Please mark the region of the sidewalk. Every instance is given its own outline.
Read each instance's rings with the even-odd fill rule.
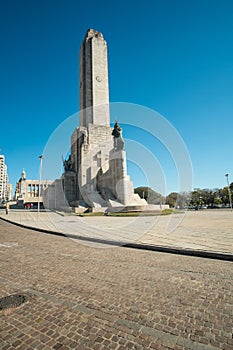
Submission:
[[[28,301],[18,307],[11,306],[1,311],[0,350],[70,350],[74,349],[97,350],[123,350],[127,349],[142,350],[146,349],[175,350],[232,350],[233,345],[232,332],[233,304],[233,275],[232,262],[219,260],[196,258],[186,256],[133,249],[112,247],[99,249],[75,243],[75,240],[25,229],[12,225],[0,220],[0,249],[1,253],[0,276],[0,297],[25,296]],[[106,225],[116,220],[106,217],[101,219]],[[186,226],[191,219],[197,220],[194,215],[180,224]],[[93,223],[98,219],[90,218]],[[161,226],[165,219],[161,217]]]
[[[114,217],[81,217],[73,215],[62,215],[52,212],[38,212],[23,210],[11,210],[7,216],[4,211],[0,211],[0,218],[28,227],[64,235],[70,238],[75,239],[84,244],[92,246],[103,247],[108,243],[116,245],[126,245],[135,248],[139,248],[162,251],[167,251],[177,253],[224,259],[229,260],[233,260],[233,212],[226,210],[188,211],[184,213],[165,216]]]

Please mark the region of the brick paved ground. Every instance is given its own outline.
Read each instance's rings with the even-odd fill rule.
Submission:
[[[218,261],[123,248],[93,248],[76,243],[70,239],[40,233],[13,226],[0,220],[0,240],[1,262],[0,295],[4,296],[16,293],[26,293],[29,297],[29,301],[21,307],[7,311],[0,311],[0,327],[1,349],[61,349],[175,349],[214,350],[218,349],[233,350],[232,328],[233,312],[233,271],[231,262]]]
[[[210,210],[188,211],[186,213],[164,216],[116,217],[80,217],[69,215],[62,216],[52,212],[41,212],[39,215],[35,212],[24,210],[10,210],[9,215],[5,215],[5,211],[0,211],[0,217],[32,227],[36,227],[78,236],[124,242],[133,242],[154,245],[159,245],[181,249],[194,249],[204,251],[221,252],[233,255],[233,213],[229,210]],[[90,243],[82,241],[83,245]]]

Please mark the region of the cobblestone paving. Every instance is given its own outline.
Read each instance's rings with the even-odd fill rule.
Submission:
[[[229,254],[233,255],[233,213],[229,210],[211,210],[189,211],[178,214],[163,216],[150,216],[128,217],[81,217],[70,215],[61,216],[53,212],[43,212],[39,213],[27,210],[10,210],[9,215],[0,210],[0,218],[6,219],[30,227],[34,227],[62,233],[77,237],[90,238],[92,241],[84,240],[80,239],[80,243],[93,246],[93,239],[121,242],[132,242],[144,244],[163,246],[181,249],[192,249],[202,251],[217,252]]]
[[[20,228],[4,222],[0,220],[0,240],[1,262],[0,297],[22,292],[29,297],[29,301],[18,308],[0,311],[0,349],[53,349],[57,350],[74,349],[154,349],[233,350],[233,271],[231,262],[218,261],[123,248],[94,248],[78,244],[70,239],[45,234]]]

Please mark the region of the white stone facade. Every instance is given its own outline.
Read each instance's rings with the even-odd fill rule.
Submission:
[[[48,187],[50,185],[54,182],[50,180],[34,180],[26,179],[26,173],[23,169],[20,180],[16,183],[16,186],[14,198],[17,201],[19,201],[24,204],[27,203],[39,203],[37,202],[43,203],[43,198],[44,192]],[[40,190],[39,192],[39,188],[40,186]],[[39,194],[40,192],[40,196],[39,198]]]
[[[5,163],[5,159],[4,155],[0,155],[0,203],[3,203],[8,201],[9,199],[9,195],[8,180],[7,167]]]

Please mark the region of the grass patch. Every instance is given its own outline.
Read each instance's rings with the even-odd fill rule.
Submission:
[[[184,213],[184,211],[175,209],[170,208],[172,209],[166,209],[162,210],[161,215],[165,215],[176,214]]]
[[[82,213],[76,215],[78,216],[84,217],[99,216],[104,216],[104,212],[85,212],[87,213]]]
[[[142,213],[140,212],[111,212],[107,215],[109,216],[120,217],[136,217],[140,215]]]
[[[163,211],[162,209],[161,215],[169,215],[173,213],[174,213],[175,210],[173,209],[164,209]]]
[[[109,216],[126,217],[130,217],[147,216],[157,216],[161,215],[161,211],[139,211],[135,212],[117,212],[109,213]]]
[[[183,212],[184,211],[173,209],[165,209],[161,211],[145,211],[125,212],[109,212],[107,216],[114,217],[129,217],[148,216],[154,216],[165,215],[178,214]],[[105,213],[103,212],[86,212],[88,213],[85,213],[75,214],[82,217],[86,217],[105,216]]]

